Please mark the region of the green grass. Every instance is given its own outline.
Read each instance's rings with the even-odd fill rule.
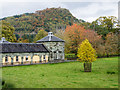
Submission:
[[[83,63],[79,62],[73,62],[54,64],[47,64],[37,65],[23,66],[7,67],[3,67],[2,72],[3,78],[6,82],[9,85],[5,85],[8,87],[19,88],[118,88],[118,57],[113,57],[111,58],[101,58],[92,63],[92,72],[84,72]],[[111,74],[111,72],[114,72],[114,74]]]

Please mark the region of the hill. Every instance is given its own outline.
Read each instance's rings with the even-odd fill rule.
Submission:
[[[66,8],[62,8],[58,7],[60,8],[48,8],[43,10],[39,10],[34,13],[26,13],[19,15],[17,15],[10,17],[3,18],[2,20],[4,20],[9,23],[15,28],[15,33],[18,40],[19,37],[23,37],[25,33],[26,34],[30,36],[31,35],[35,35],[40,29],[44,29],[45,31],[50,32],[48,31],[57,32],[55,31],[60,29],[64,30],[65,29],[67,25],[72,25],[74,23],[78,23],[84,20],[79,20],[70,13],[69,10],[65,9]]]

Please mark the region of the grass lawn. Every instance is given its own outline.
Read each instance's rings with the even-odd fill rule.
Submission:
[[[20,88],[118,88],[118,57],[113,57],[111,58],[101,58],[92,63],[92,72],[84,72],[83,69],[83,63],[79,62],[71,62],[55,64],[47,64],[37,65],[21,66],[7,67],[3,67],[2,72],[2,76],[8,85],[6,85],[7,87]],[[112,74],[110,73],[115,72]]]

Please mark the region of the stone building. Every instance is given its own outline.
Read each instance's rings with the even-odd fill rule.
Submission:
[[[0,40],[0,55],[2,59],[0,59],[3,66],[4,65],[11,65],[26,64],[43,63],[44,63],[54,60],[64,60],[64,41],[56,37],[51,33],[53,32],[49,32],[48,34],[49,35],[45,37],[40,40],[37,41],[37,43],[12,43],[5,40],[5,38],[2,38],[1,42]]]
[[[50,51],[50,60],[64,60],[64,40],[61,39],[55,36],[54,36],[52,32],[50,32],[47,34],[49,35],[37,41],[37,43],[41,43],[45,45]]]

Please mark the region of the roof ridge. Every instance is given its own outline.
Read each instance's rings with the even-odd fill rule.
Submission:
[[[37,43],[41,42],[53,42],[51,41],[55,42],[53,41],[58,42],[65,42],[65,41],[53,35],[52,37],[51,35],[51,40],[49,41],[49,36],[46,36],[41,39],[37,41]]]

